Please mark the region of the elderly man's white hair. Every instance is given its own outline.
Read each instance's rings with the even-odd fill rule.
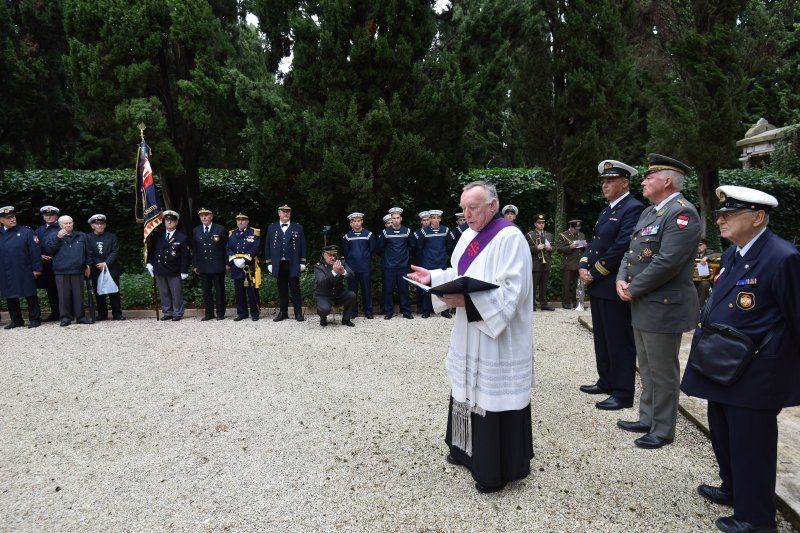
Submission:
[[[668,177],[672,178],[672,182],[676,190],[678,191],[682,190],[684,182],[685,175],[679,172],[667,169],[661,171]]]
[[[499,200],[496,188],[494,184],[484,181],[476,181],[469,183],[463,187],[462,192],[477,187],[482,187],[486,191],[487,195],[487,203],[489,203],[494,199],[498,199],[498,207],[499,205]]]
[[[57,221],[59,225],[64,222],[73,222],[73,220],[71,216],[67,215],[61,215],[57,220]]]

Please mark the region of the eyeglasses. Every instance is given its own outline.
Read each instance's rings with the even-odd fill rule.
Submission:
[[[744,213],[749,213],[753,211],[746,209],[741,210],[731,211],[720,211],[718,210],[713,213],[716,219],[722,218],[726,223],[731,219],[736,217]]]

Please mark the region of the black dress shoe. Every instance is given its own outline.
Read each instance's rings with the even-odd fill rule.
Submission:
[[[608,396],[610,397],[602,401],[596,403],[596,408],[603,410],[618,410],[632,407],[632,400],[627,401],[623,401],[612,396]]]
[[[29,329],[39,327],[41,324],[41,322],[35,321],[29,321],[28,328]]]
[[[562,308],[566,310],[571,310],[573,308],[571,304],[562,304]]]
[[[252,317],[251,315],[251,320],[254,321],[258,321],[260,317],[259,315],[253,315]]]
[[[365,318],[370,320],[374,319],[374,317],[372,313],[365,313]]]
[[[86,325],[95,323],[91,320],[90,320],[83,316],[80,316],[76,321],[76,323]]]
[[[237,315],[233,320],[236,322],[246,319],[248,317],[245,315]]]
[[[648,449],[656,449],[672,443],[674,439],[669,439],[663,438],[658,436],[653,433],[647,433],[647,434],[635,440],[634,442],[636,446],[641,448]]]
[[[325,316],[320,316],[320,326],[324,327],[327,326],[328,322],[327,321],[327,317]]]
[[[732,494],[724,490],[720,487],[716,487],[704,484],[702,484],[697,487],[697,493],[712,503],[720,505],[733,506],[733,501]]]
[[[126,316],[125,318],[122,314],[117,315],[113,316],[113,320],[118,321],[122,321],[126,320]]]
[[[343,320],[342,323],[343,325],[351,327],[355,327],[355,324],[350,320]]]
[[[389,320],[393,317],[393,313],[388,313],[384,315],[384,320]]]
[[[589,394],[609,394],[612,392],[607,389],[603,389],[594,384],[591,385],[581,385],[579,389],[582,392]]]
[[[430,313],[423,313],[422,312],[421,317],[425,319],[430,318]]]
[[[295,315],[295,320],[301,322],[305,320],[304,316],[302,313],[298,313],[296,314]]]
[[[543,305],[542,307],[541,305],[541,310],[546,311],[555,311],[555,308],[552,307],[548,305]]]
[[[731,516],[729,517],[720,517],[715,522],[716,527],[720,530],[727,533],[777,533],[777,528],[773,525],[755,526],[747,522],[737,520]]]
[[[24,322],[11,322],[4,327],[5,330],[8,330],[24,326]]]
[[[441,313],[441,316],[448,319],[452,318],[452,316],[449,310],[445,310],[445,311]]]
[[[412,314],[409,312],[403,314],[403,318],[409,319],[413,319],[414,318]]]
[[[183,317],[181,316],[173,316],[172,319],[172,321],[178,321],[182,320]]]
[[[619,428],[627,431],[639,433],[649,433],[651,426],[644,424],[639,421],[628,421],[618,420],[617,425]]]
[[[71,324],[71,320],[67,319],[60,319],[60,327],[65,327],[70,325]]]
[[[459,466],[463,466],[461,462],[455,458],[450,454],[448,454],[446,458],[446,460],[449,464]]]
[[[169,321],[173,319],[172,315],[163,315],[161,319],[163,321]]]
[[[201,320],[202,321],[208,321],[213,319],[214,318],[213,314],[212,316],[205,315]]]
[[[501,485],[493,487],[488,487],[483,485],[476,481],[475,486],[477,491],[483,494],[487,494],[497,492],[503,490],[506,484]]]
[[[225,319],[225,316],[223,315],[217,315],[216,318],[216,320],[220,321]]]
[[[282,312],[278,312],[278,313],[273,319],[274,322],[278,322],[284,320],[288,318],[286,314]]]

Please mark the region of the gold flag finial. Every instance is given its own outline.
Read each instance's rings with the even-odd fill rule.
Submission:
[[[144,141],[144,131],[146,128],[144,124],[145,123],[140,122],[138,125],[138,129],[140,130],[141,141]]]

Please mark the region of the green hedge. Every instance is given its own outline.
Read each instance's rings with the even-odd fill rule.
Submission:
[[[92,214],[101,212],[109,217],[108,230],[118,235],[121,247],[121,260],[124,270],[122,295],[125,308],[152,306],[152,280],[144,271],[142,263],[142,226],[134,220],[134,175],[132,170],[37,170],[0,172],[0,190],[4,191],[0,205],[15,205],[20,223],[34,227],[42,223],[37,209],[44,204],[55,205],[75,219],[78,230],[90,231],[87,221]],[[426,198],[408,199],[419,205],[438,205],[445,209],[445,224],[452,225],[450,210],[456,212],[462,185],[474,180],[487,180],[496,184],[502,205],[514,203],[521,211],[517,222],[526,229],[530,229],[534,215],[542,212],[552,221],[557,215],[554,177],[542,168],[520,169],[472,169],[460,176],[448,199],[442,201]],[[266,206],[264,196],[255,178],[247,170],[220,170],[204,169],[200,172],[202,203],[215,211],[215,220],[232,229],[235,214],[243,209],[249,215],[253,226],[265,229],[276,217],[275,206]],[[720,183],[752,187],[774,194],[781,203],[771,216],[771,227],[780,235],[793,243],[800,234],[800,218],[795,216],[794,207],[800,199],[800,181],[795,177],[785,177],[767,169],[747,170],[732,169],[720,171]],[[583,197],[564,217],[584,219],[584,232],[589,236],[594,222],[605,201],[598,186],[597,193]],[[307,225],[308,264],[316,262],[323,237]],[[261,305],[272,306],[277,298],[274,282],[269,278],[261,287]],[[187,303],[195,306],[203,304],[197,280],[192,276],[187,284]],[[305,305],[313,306],[313,282],[308,273],[301,278]],[[551,290],[554,296],[560,295],[560,280],[558,254],[554,254]],[[684,194],[697,205],[697,184],[695,176],[688,176]],[[715,223],[710,219],[707,225],[712,246],[719,247]],[[374,295],[379,300],[380,273],[376,260],[373,278],[376,284]],[[346,227],[340,223],[329,241],[338,243]],[[640,180],[633,179],[632,192],[641,198]],[[297,220],[314,221],[314,213],[298,213]],[[406,217],[406,223],[415,229],[416,217]],[[548,230],[555,232],[562,230],[548,223]],[[232,305],[233,291],[229,285],[228,296]],[[377,234],[381,227],[371,227]]]

